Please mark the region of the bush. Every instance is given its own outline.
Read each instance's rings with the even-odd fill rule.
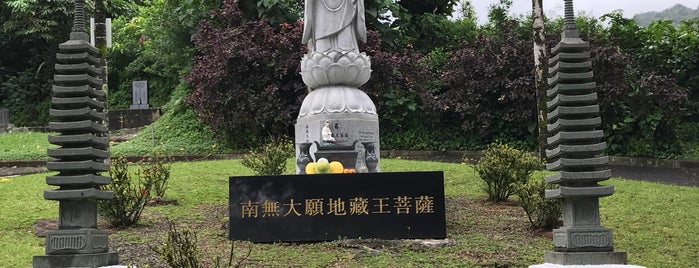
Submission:
[[[530,174],[535,170],[542,167],[542,162],[537,158],[525,152],[516,149],[506,144],[490,144],[483,152],[483,156],[474,167],[479,176],[485,183],[484,189],[488,195],[488,201],[498,202],[507,200],[509,196],[513,194],[517,186],[526,183]]]
[[[525,139],[533,145],[536,128],[536,102],[531,62],[532,56],[531,42],[518,37],[512,24],[508,23],[494,36],[479,35],[473,42],[465,42],[452,52],[442,71],[441,81],[443,86],[434,99],[433,109],[441,114],[442,119],[452,124],[459,124],[464,131],[486,137],[487,141],[502,140],[512,141]]]
[[[560,220],[561,213],[560,200],[554,199],[555,200],[545,198],[545,190],[556,188],[555,185],[547,183],[544,178],[538,178],[534,179],[531,179],[526,183],[519,185],[515,188],[515,194],[520,198],[520,204],[526,213],[530,223],[530,226],[535,229],[545,229],[549,230],[560,226]]]
[[[98,211],[101,215],[105,216],[111,225],[115,227],[121,227],[133,225],[138,221],[147,201],[149,200],[152,183],[146,180],[133,180],[128,171],[128,161],[122,156],[110,157],[111,164],[109,173],[112,181],[109,185],[102,186],[103,190],[111,191],[115,194],[113,199],[98,203]]]
[[[275,139],[262,147],[262,152],[252,151],[243,157],[241,161],[242,165],[254,171],[258,175],[276,175],[283,174],[286,169],[286,162],[288,158],[293,157],[294,153],[293,143],[286,139]]]
[[[186,228],[181,231],[177,229],[174,223],[168,221],[168,236],[166,242],[159,247],[152,249],[156,252],[172,267],[191,268],[195,268],[204,267],[199,258],[200,252],[197,245],[197,239],[196,232],[190,230]]]
[[[152,193],[154,197],[164,198],[170,176],[170,159],[158,152],[154,152],[151,156],[144,157],[144,159],[139,162],[139,169],[137,173],[138,177],[143,179],[149,185],[151,185]]]
[[[273,26],[264,20],[246,21],[238,7],[237,1],[225,0],[221,11],[212,12],[211,19],[201,22],[193,39],[199,54],[196,59],[191,72],[184,79],[193,86],[193,92],[183,100],[196,112],[198,117],[216,131],[221,131],[229,137],[250,136],[281,136],[293,133],[293,126],[304,96],[308,91],[300,75],[300,59],[307,51],[301,43],[302,26],[300,22],[293,24],[285,23],[279,26]]]

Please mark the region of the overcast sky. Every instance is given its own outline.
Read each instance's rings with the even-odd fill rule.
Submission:
[[[677,4],[682,4],[687,7],[694,9],[699,8],[699,0],[579,0],[573,1],[577,16],[581,11],[590,16],[598,17],[618,9],[623,10],[624,17],[631,18],[635,14],[652,11],[661,11]],[[499,0],[470,0],[474,7],[480,23],[487,21],[487,11],[490,6]],[[550,17],[555,16],[563,16],[563,10],[564,0],[543,0],[545,14]],[[511,10],[511,14],[530,14],[532,0],[513,0],[513,4]]]

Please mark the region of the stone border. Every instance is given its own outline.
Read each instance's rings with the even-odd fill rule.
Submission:
[[[424,151],[392,150],[382,150],[381,155],[387,158],[398,158],[416,160],[423,160],[458,163],[464,156],[472,160],[468,163],[475,163],[482,155],[482,151]],[[610,164],[624,166],[654,167],[675,168],[699,168],[699,160],[676,160],[628,157],[618,156],[610,156]],[[176,155],[168,156],[174,161],[197,161],[212,160],[237,159],[243,156],[243,154],[218,154],[198,155],[190,154],[188,155]],[[25,167],[40,167],[46,165],[47,160],[14,160],[12,161],[0,161],[0,168]],[[143,156],[127,156],[127,160],[131,162],[138,162]]]

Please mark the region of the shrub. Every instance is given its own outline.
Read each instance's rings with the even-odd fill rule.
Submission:
[[[556,186],[552,184],[548,184],[543,178],[534,178],[523,184],[519,185],[515,188],[515,194],[520,198],[520,204],[527,215],[531,227],[535,229],[551,229],[560,226],[560,219],[561,213],[560,200],[555,199],[555,200],[545,198],[545,190],[555,188]]]
[[[151,156],[146,156],[143,160],[139,162],[139,169],[137,173],[137,176],[145,181],[147,185],[151,185],[152,193],[154,197],[164,198],[170,176],[170,159],[158,152],[154,152]]]
[[[180,231],[176,227],[174,223],[168,222],[168,234],[166,242],[158,247],[152,249],[156,252],[172,267],[191,268],[195,268],[204,267],[199,258],[200,251],[197,245],[197,236],[195,231],[192,231],[187,228]]]
[[[103,190],[111,191],[115,194],[113,199],[98,203],[98,212],[107,218],[111,225],[115,227],[121,227],[133,225],[138,221],[147,201],[149,200],[152,184],[145,180],[133,180],[128,171],[128,161],[122,156],[110,157],[111,164],[109,173],[112,181],[109,185],[102,186]]]
[[[512,24],[508,23],[494,36],[479,35],[473,42],[465,42],[457,49],[453,51],[442,71],[441,81],[443,86],[435,98],[433,109],[439,112],[445,121],[455,124],[459,124],[464,131],[486,137],[488,141],[499,140],[515,141],[528,139],[533,145],[536,127],[536,102],[531,63],[533,56],[530,42],[518,37]]]
[[[301,43],[302,26],[300,22],[293,24],[284,23],[276,28],[264,20],[246,21],[238,7],[237,1],[225,0],[221,11],[213,12],[210,20],[202,21],[193,39],[199,54],[196,58],[191,72],[184,79],[194,87],[191,94],[183,101],[192,108],[200,118],[215,130],[221,131],[230,137],[235,137],[248,135],[255,136],[291,134],[296,117],[304,96],[308,91],[300,75],[300,59],[307,51]]]
[[[503,201],[507,200],[509,196],[513,194],[517,186],[526,183],[530,174],[535,170],[541,168],[542,164],[539,159],[525,152],[516,149],[506,144],[490,144],[483,152],[483,156],[474,167],[479,176],[485,183],[484,189],[488,195],[488,200],[495,202]]]
[[[286,139],[275,139],[263,146],[262,152],[252,150],[242,158],[241,163],[246,167],[251,169],[258,175],[276,175],[283,174],[286,169],[286,160],[294,155],[292,142]]]

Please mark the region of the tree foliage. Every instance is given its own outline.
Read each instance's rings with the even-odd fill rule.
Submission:
[[[107,1],[107,14],[114,19],[114,46],[109,53],[109,108],[126,108],[130,102],[132,80],[149,80],[150,105],[161,106],[169,102],[165,110],[192,117],[189,107],[214,130],[225,135],[238,146],[259,142],[259,137],[291,135],[297,111],[307,91],[300,78],[299,60],[306,50],[300,43],[303,0],[269,0],[239,1],[197,0],[172,1],[166,0],[130,1]],[[406,1],[364,0],[370,43],[361,46],[372,59],[372,79],[362,87],[376,103],[380,118],[383,148],[422,149],[480,149],[492,141],[516,142],[518,148],[534,149],[536,126],[531,40],[531,17],[512,18],[508,13],[512,0],[502,0],[491,7],[488,23],[479,27],[469,5],[463,8],[463,18],[449,19],[457,0]],[[699,109],[699,19],[687,20],[676,26],[667,21],[655,21],[645,28],[615,12],[600,19],[580,16],[576,22],[584,40],[589,40],[604,129],[611,153],[624,155],[674,157],[682,153],[676,129],[686,121],[697,121]],[[46,125],[56,45],[67,37],[72,19],[72,1],[7,0],[0,7],[0,107],[10,108],[13,123],[23,125]],[[545,24],[547,47],[552,48],[560,37],[563,19],[552,19]]]

